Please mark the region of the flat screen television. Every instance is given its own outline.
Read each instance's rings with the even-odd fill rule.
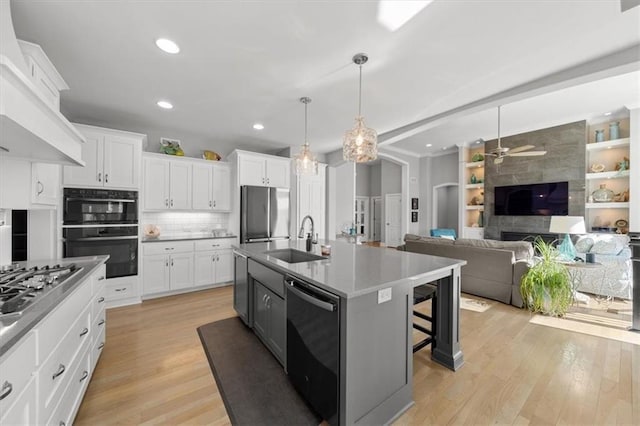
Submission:
[[[568,182],[553,182],[549,183],[544,183],[504,186],[495,187],[495,193],[494,214],[498,216],[502,215],[523,216],[557,216],[568,215],[569,194],[568,187]]]

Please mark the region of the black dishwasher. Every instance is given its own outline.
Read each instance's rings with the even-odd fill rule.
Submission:
[[[293,385],[315,411],[331,425],[339,424],[339,361],[340,321],[339,298],[312,285],[287,277],[287,292],[286,305],[287,319],[286,323],[287,333],[287,373]]]

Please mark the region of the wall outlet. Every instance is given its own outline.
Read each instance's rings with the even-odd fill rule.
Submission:
[[[380,304],[391,300],[392,298],[392,288],[387,288],[378,291],[378,304]]]

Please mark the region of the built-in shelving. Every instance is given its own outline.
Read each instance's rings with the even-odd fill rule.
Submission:
[[[586,147],[587,151],[592,152],[615,148],[628,147],[630,144],[630,138],[622,138],[608,141],[600,142],[596,142],[587,144]]]
[[[484,156],[484,144],[474,144],[467,147],[461,147],[459,157],[462,165],[459,176],[459,185],[463,189],[460,200],[461,205],[459,211],[461,219],[459,223],[461,230],[461,237],[480,239],[484,238],[483,221],[484,223],[484,183],[485,161],[472,161],[473,157]]]
[[[474,162],[469,162],[465,163],[465,167],[470,168],[475,168],[484,167],[485,162],[483,161],[476,161]]]
[[[477,183],[475,184],[469,184],[465,185],[465,189],[479,189],[484,188],[484,183]]]
[[[597,203],[586,203],[585,206],[586,209],[629,209],[629,202],[601,202]]]
[[[622,171],[612,171],[608,172],[590,173],[586,173],[586,180],[603,179],[618,179],[629,178],[630,174],[629,170]]]
[[[468,210],[473,210],[484,211],[484,205],[467,205],[466,208]]]

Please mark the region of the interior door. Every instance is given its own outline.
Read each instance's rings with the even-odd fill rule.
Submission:
[[[367,239],[369,238],[369,197],[356,197],[355,202],[355,219],[354,223],[356,227],[356,233],[362,235]]]
[[[385,245],[389,247],[396,247],[402,243],[401,226],[402,204],[402,198],[401,194],[387,194],[385,197]]]

